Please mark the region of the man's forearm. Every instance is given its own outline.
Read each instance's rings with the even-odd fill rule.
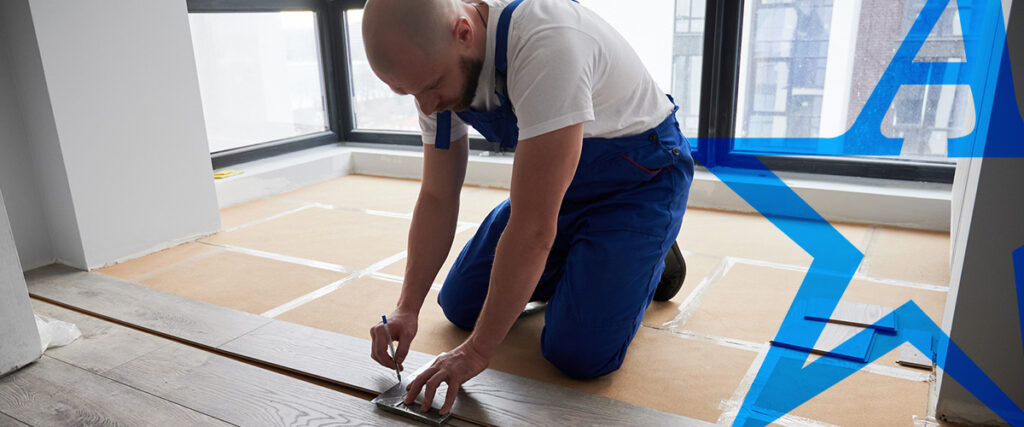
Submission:
[[[418,313],[433,282],[451,247],[458,217],[458,199],[446,201],[422,193],[418,198],[414,211],[409,236],[407,261],[402,293],[398,303],[398,309]]]
[[[473,332],[467,341],[478,352],[488,358],[493,355],[522,311],[536,287],[541,276],[554,239],[554,232],[521,227],[510,222],[498,242],[487,296],[484,305]]]

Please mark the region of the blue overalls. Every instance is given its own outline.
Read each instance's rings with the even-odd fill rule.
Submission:
[[[577,171],[563,199],[558,218],[557,234],[542,276],[530,301],[548,301],[541,343],[543,356],[571,378],[594,378],[618,369],[652,299],[664,268],[664,259],[679,232],[693,174],[693,162],[688,141],[681,135],[674,112],[655,128],[634,136],[618,138],[585,138]],[[449,320],[461,328],[473,329],[488,291],[496,245],[510,217],[510,200],[503,201],[487,216],[473,238],[464,247],[443,285],[437,300]],[[456,113],[490,141],[499,141],[503,147],[514,147],[518,139],[517,119],[504,92],[508,27],[513,12],[522,0],[510,2],[500,14],[494,59],[498,79],[500,108],[489,112],[464,111]],[[449,148],[451,112],[438,113],[436,148]]]

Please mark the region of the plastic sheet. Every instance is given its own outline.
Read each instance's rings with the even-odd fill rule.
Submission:
[[[36,314],[35,319],[38,331],[39,331],[42,350],[44,352],[49,348],[59,347],[67,345],[78,339],[82,335],[79,329],[75,324]]]

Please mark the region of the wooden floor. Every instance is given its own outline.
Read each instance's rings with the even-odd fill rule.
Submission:
[[[46,359],[63,362],[87,375],[85,382],[110,383],[178,405],[168,411],[186,410],[235,425],[290,425],[367,423],[377,425],[404,421],[379,412],[366,400],[396,383],[391,371],[379,367],[368,357],[370,341],[282,321],[265,318],[203,302],[191,300],[98,274],[82,272],[57,265],[31,271],[25,276],[33,298],[76,308],[86,315],[37,301],[37,312],[77,323],[86,336],[82,341],[47,353]],[[620,425],[624,424],[705,426],[709,423],[502,372],[486,370],[464,386],[452,412],[462,420],[484,425]],[[278,369],[362,394],[362,398],[336,392],[221,355],[248,360],[266,368]],[[9,393],[0,390],[0,403],[8,393],[14,397],[30,392],[36,381],[17,382],[18,375],[32,373],[35,366],[7,379],[0,379],[0,386],[9,383],[22,385]],[[0,412],[29,423],[45,418],[46,413],[19,413],[17,404],[0,406]],[[411,372],[429,364],[434,356],[412,350],[403,365]],[[119,404],[114,401],[74,401],[81,408]],[[143,331],[121,327],[99,317],[130,325]],[[118,350],[113,361],[103,355],[112,349]],[[176,338],[188,345],[158,337],[153,334]],[[77,396],[77,389],[66,395]]]
[[[69,346],[50,350],[39,361],[0,380],[0,426],[12,425],[64,426],[85,425],[165,426],[176,425],[409,425],[407,421],[379,411],[365,399],[235,360],[49,304],[33,300],[35,312],[75,323],[84,336]]]

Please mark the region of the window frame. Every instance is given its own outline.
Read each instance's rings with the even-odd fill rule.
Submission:
[[[347,58],[347,41],[343,30],[343,17],[334,12],[345,6],[363,6],[365,1],[342,0],[338,1],[324,0],[187,0],[187,13],[242,13],[296,11],[313,11],[315,19],[322,77],[324,86],[325,111],[327,120],[327,130],[320,132],[264,142],[238,148],[211,153],[211,160],[214,170],[230,166],[319,146],[334,144],[345,139],[345,130],[351,127],[351,116],[350,105],[342,94],[351,93],[347,67],[339,58]]]
[[[943,183],[952,183],[955,165],[915,160],[801,156],[756,156],[733,151],[738,102],[738,85],[745,0],[724,1],[705,0],[704,34],[698,127],[698,143],[693,155],[699,163],[707,167],[749,168],[761,162],[771,170],[831,175]],[[261,143],[210,154],[215,169],[342,141],[414,146],[422,145],[421,136],[416,132],[356,129],[353,108],[348,29],[345,11],[365,7],[365,0],[187,0],[188,13],[273,12],[304,10],[315,12],[320,51],[328,127],[327,131]],[[470,148],[476,150],[504,151],[498,145],[476,137],[470,137]]]
[[[721,166],[748,170],[761,162],[772,171],[800,172],[825,175],[861,177],[952,184],[956,166],[951,164],[913,160],[860,158],[856,157],[778,156],[752,155],[734,151],[733,143],[737,114],[739,75],[744,14],[746,0],[724,1],[706,0],[705,24],[704,65],[702,72],[701,103],[697,150],[694,154],[695,160],[706,167],[716,167]]]

